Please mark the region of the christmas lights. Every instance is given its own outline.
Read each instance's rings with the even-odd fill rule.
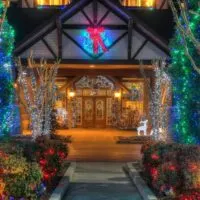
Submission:
[[[152,128],[150,135],[154,138],[154,140],[166,141],[170,138],[168,137],[169,129],[169,102],[171,98],[171,80],[169,76],[165,71],[166,63],[164,60],[158,60],[153,62],[155,78],[155,83],[153,88],[151,88],[150,84],[147,78],[146,77],[142,63],[140,64],[140,68],[141,74],[142,74],[149,89],[150,95],[150,114],[151,118]],[[165,93],[163,93],[163,88],[165,91]]]
[[[11,135],[15,133],[17,133],[17,129],[19,129],[19,114],[17,106],[15,104],[15,92],[14,90],[13,71],[12,54],[14,46],[14,42],[15,32],[13,28],[9,25],[6,16],[6,11],[7,9],[2,1],[0,1],[0,114],[1,112],[0,119],[0,136],[6,136]]]
[[[110,46],[110,43],[108,39],[107,34],[104,28],[102,27],[95,27],[97,28],[88,27],[87,30],[83,32],[83,46],[86,51],[95,56],[96,56],[101,53],[108,51],[107,47]]]
[[[196,41],[200,41],[200,9],[197,0],[192,0],[188,2],[189,4],[189,11],[186,16],[187,20],[185,20],[181,14],[180,18],[175,20],[177,24],[177,30],[175,35],[170,44],[172,61],[170,71],[172,77],[173,87],[173,125],[172,129],[175,142],[176,141],[182,143],[191,144],[193,143],[200,144],[200,81],[200,77],[197,70],[194,65],[194,61],[196,66],[200,66],[200,58],[198,50],[192,38],[195,38]],[[192,34],[182,34],[188,31],[188,27],[190,27],[189,29]]]
[[[55,81],[59,64],[57,61],[55,64],[49,67],[46,62],[47,61],[41,60],[40,64],[35,64],[31,55],[28,60],[28,66],[23,66],[19,58],[17,63],[19,71],[18,82],[22,90],[25,101],[24,105],[29,116],[31,121],[32,129],[32,136],[34,141],[38,136],[45,135],[50,135],[51,131],[51,115],[57,96],[57,89],[55,83]],[[34,68],[38,68],[35,71]]]

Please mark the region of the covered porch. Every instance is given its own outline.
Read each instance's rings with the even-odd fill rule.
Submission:
[[[57,129],[86,128],[110,128],[112,127],[117,129],[132,130],[136,130],[137,127],[141,118],[149,118],[149,90],[144,78],[141,73],[139,65],[107,64],[60,64],[56,82],[58,98],[55,106],[57,122],[58,124]],[[153,87],[154,78],[153,65],[145,65],[145,72],[147,79]],[[24,133],[30,128],[30,123],[28,118],[21,105],[21,109],[22,127]]]

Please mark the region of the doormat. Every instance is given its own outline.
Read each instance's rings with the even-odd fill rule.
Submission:
[[[120,144],[143,144],[148,141],[152,139],[151,138],[150,136],[131,136],[127,137],[121,136],[117,136],[117,143]]]

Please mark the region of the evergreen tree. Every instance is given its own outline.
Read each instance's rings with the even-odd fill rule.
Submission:
[[[184,19],[182,15],[178,19],[180,23],[179,26],[175,19],[176,25],[176,31],[170,45],[172,62],[171,64],[170,71],[172,77],[173,87],[173,122],[172,129],[174,138],[177,142],[189,144],[194,143],[200,143],[200,76],[197,71],[193,67],[191,60],[188,56],[187,51],[188,51],[196,65],[200,67],[200,57],[198,49],[195,45],[191,38],[189,34],[185,34],[181,33],[180,25],[185,29],[185,33],[187,33],[188,30],[186,22],[188,19],[188,24],[193,35],[197,41],[200,41],[200,6],[198,0],[190,0],[187,4],[187,20]]]
[[[7,9],[4,3],[0,0],[0,136],[7,136],[14,133],[19,126],[18,111],[18,110],[15,104],[15,95],[14,88],[13,75],[13,71],[12,54],[14,46],[14,41],[15,33],[13,29],[8,23],[6,16],[6,11]]]

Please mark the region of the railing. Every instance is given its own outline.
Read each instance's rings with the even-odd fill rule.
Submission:
[[[44,6],[42,5],[49,6],[54,6],[67,5],[71,3],[73,1],[71,0],[37,0],[37,5],[40,6]]]
[[[155,5],[155,0],[119,0],[119,1],[123,6],[128,7],[154,7]],[[40,6],[46,5],[47,6],[53,6],[66,5],[70,4],[73,0],[35,0],[37,1],[37,5]]]
[[[154,7],[155,3],[155,0],[122,0],[120,1],[123,6],[130,7]]]

